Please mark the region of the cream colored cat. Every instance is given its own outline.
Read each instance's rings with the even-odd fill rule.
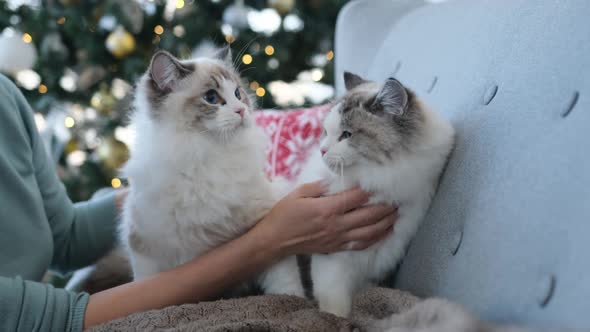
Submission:
[[[242,234],[260,220],[285,193],[283,187],[269,181],[263,172],[266,135],[253,123],[253,101],[241,84],[240,77],[231,64],[231,53],[227,47],[213,57],[182,61],[165,52],[155,53],[149,69],[138,83],[132,122],[137,132],[130,159],[122,173],[131,180],[130,191],[125,203],[121,229],[122,239],[129,254],[135,280],[141,279],[184,263]],[[263,285],[268,292],[279,292],[279,287],[271,283]],[[280,264],[264,275],[282,274]],[[302,286],[295,286],[291,293],[303,295]],[[285,277],[270,279],[282,283]],[[298,281],[298,275],[287,276]]]

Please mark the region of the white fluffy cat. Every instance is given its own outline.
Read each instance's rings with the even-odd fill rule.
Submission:
[[[353,74],[345,73],[345,82],[348,91],[334,106],[324,122],[325,134],[322,139],[320,149],[313,155],[301,174],[299,181],[306,182],[321,179],[331,180],[330,192],[335,193],[358,185],[366,191],[373,193],[370,203],[389,203],[398,205],[398,219],[393,232],[389,237],[363,251],[342,252],[328,255],[313,255],[311,261],[311,278],[313,282],[313,293],[322,310],[344,317],[350,314],[352,294],[367,286],[372,281],[382,279],[401,259],[409,242],[414,235],[429,206],[440,176],[454,142],[454,131],[450,123],[421,104],[415,95],[393,78],[380,84],[367,81]]]
[[[220,51],[215,57],[181,61],[162,51],[154,55],[149,69],[138,83],[132,122],[137,132],[131,156],[122,173],[130,179],[130,191],[124,205],[121,238],[129,254],[135,280],[141,279],[184,263],[242,234],[263,217],[284,193],[281,187],[270,182],[263,173],[266,136],[255,124],[252,114],[252,102],[242,86],[238,74],[231,64],[231,52],[227,48]],[[272,284],[266,288],[272,293]],[[295,292],[303,293],[300,286]],[[279,264],[276,271],[281,271]]]

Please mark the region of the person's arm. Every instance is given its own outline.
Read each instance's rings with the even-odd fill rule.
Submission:
[[[262,241],[255,232],[249,232],[241,237],[222,246],[197,259],[169,271],[163,272],[148,278],[123,285],[91,295],[86,311],[84,323],[88,327],[137,312],[185,303],[194,303],[211,298],[231,285],[248,278],[267,267],[277,258],[277,253],[261,245]]]
[[[116,224],[117,210],[115,204],[115,195],[111,194],[96,200],[74,204],[70,200],[63,185],[58,178],[54,165],[48,156],[45,148],[36,128],[32,111],[21,92],[12,84],[8,82],[2,82],[10,92],[10,96],[14,98],[14,104],[21,116],[30,141],[35,171],[35,178],[43,203],[46,215],[52,232],[54,248],[54,253],[51,266],[54,269],[65,272],[91,264],[106,253],[113,247],[116,237]],[[8,81],[5,77],[1,77],[2,80]]]
[[[57,289],[50,285],[39,282],[27,281],[19,277],[12,278],[0,276],[0,331],[62,331],[66,332],[82,330],[85,310],[89,295],[84,293],[78,294],[61,289]]]
[[[360,243],[355,249],[362,249],[388,235],[395,220],[395,208],[381,206],[359,207],[367,202],[368,195],[357,189],[348,191],[331,197],[319,197],[323,192],[323,187],[318,183],[303,186],[278,203],[265,218],[246,234],[185,264],[166,272],[91,295],[86,310],[84,324],[85,328],[137,312],[184,303],[193,303],[209,299],[235,283],[249,278],[260,272],[282,257],[299,253],[331,252],[343,250],[351,240]]]

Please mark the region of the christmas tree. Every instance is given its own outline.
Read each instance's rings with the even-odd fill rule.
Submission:
[[[0,2],[0,71],[10,76],[21,89],[36,113],[35,118],[70,196],[74,201],[85,200],[97,189],[107,186],[118,187],[125,184],[125,180],[118,178],[117,170],[127,159],[130,130],[126,121],[133,92],[132,85],[146,69],[152,54],[159,49],[165,49],[182,58],[198,56],[213,47],[229,43],[244,78],[248,80],[250,89],[259,97],[258,103],[261,108],[284,108],[322,102],[333,94],[333,35],[337,15],[345,0],[172,0],[165,1],[149,0],[14,0]]]

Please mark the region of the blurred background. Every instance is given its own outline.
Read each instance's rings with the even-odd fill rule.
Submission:
[[[87,200],[97,189],[110,186],[116,188],[125,184],[125,180],[117,177],[117,169],[129,158],[128,145],[133,136],[127,120],[134,83],[145,70],[153,53],[159,49],[167,50],[181,58],[189,58],[208,53],[212,47],[230,43],[239,69],[253,93],[258,95],[258,107],[283,109],[321,104],[333,96],[333,37],[337,14],[346,1],[339,0],[25,0],[0,0],[0,70],[17,84],[35,111],[35,120],[72,200]]]

